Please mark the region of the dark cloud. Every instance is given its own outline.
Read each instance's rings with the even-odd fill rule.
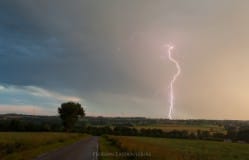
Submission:
[[[12,15],[8,20],[14,23],[11,28],[8,24],[1,24],[7,29],[2,31],[6,33],[7,40],[4,40],[6,44],[1,55],[5,57],[2,64],[3,72],[9,78],[1,80],[5,82],[12,79],[11,83],[31,82],[37,84],[44,84],[44,80],[56,88],[56,84],[66,87],[80,88],[84,91],[99,90],[124,90],[118,88],[125,88],[129,86],[135,87],[137,84],[132,85],[133,80],[132,77],[127,77],[125,72],[121,70],[115,60],[115,55],[119,46],[113,45],[112,35],[105,25],[105,18],[102,14],[108,12],[96,2],[91,3],[78,1],[74,3],[62,2],[62,7],[57,3],[42,1],[43,2],[24,1],[22,5],[17,9],[13,9],[13,12],[8,10]],[[25,8],[28,9],[26,13],[24,10],[20,13],[16,12]],[[24,17],[21,21],[19,17]]]
[[[237,64],[245,64],[244,60],[248,57],[247,50],[248,34],[247,29],[249,24],[246,18],[248,5],[232,1],[201,1],[193,0],[187,1],[143,0],[139,1],[129,0],[125,1],[121,0],[75,0],[71,1],[65,0],[44,0],[40,1],[26,0],[0,1],[0,83],[21,86],[31,85],[63,93],[68,93],[84,98],[91,111],[100,113],[106,109],[105,113],[112,113],[111,108],[116,106],[115,111],[122,110],[130,113],[129,109],[135,108],[138,113],[143,106],[147,111],[153,110],[154,115],[165,116],[167,111],[167,89],[170,78],[175,70],[174,66],[165,59],[162,59],[166,51],[163,47],[164,43],[172,42],[176,44],[175,55],[183,67],[183,74],[177,82],[176,92],[179,99],[177,117],[187,117],[205,115],[198,106],[212,104],[212,109],[217,111],[219,103],[211,103],[203,97],[217,93],[217,84],[221,84],[222,92],[217,95],[221,99],[226,99],[227,88],[234,89],[234,83],[230,82],[228,86],[220,82],[225,80],[220,77],[233,77],[233,74],[226,73],[225,67],[232,68],[233,72],[241,73]],[[213,90],[205,89],[205,81],[210,81],[209,87]],[[201,101],[194,102],[195,95],[200,96]],[[236,58],[234,52],[238,53],[240,58]],[[199,90],[203,90],[203,94],[197,94]],[[165,114],[161,114],[160,110],[165,110]],[[196,87],[189,93],[192,86]],[[235,63],[229,60],[236,59]],[[219,76],[218,80],[212,77]],[[232,102],[236,105],[237,100]],[[213,117],[211,113],[207,116]]]

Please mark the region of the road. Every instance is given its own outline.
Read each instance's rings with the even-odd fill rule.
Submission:
[[[91,137],[77,142],[71,145],[67,146],[66,146],[55,151],[51,152],[41,155],[34,160],[97,160],[97,157],[93,155],[98,151],[98,137]]]

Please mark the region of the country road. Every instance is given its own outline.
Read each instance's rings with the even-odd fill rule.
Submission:
[[[91,137],[77,142],[68,146],[66,146],[55,151],[43,154],[44,155],[41,155],[35,159],[33,160],[97,160],[97,157],[93,154],[98,151],[98,137]]]

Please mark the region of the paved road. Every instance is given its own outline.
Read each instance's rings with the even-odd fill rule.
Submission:
[[[55,151],[44,154],[36,158],[35,160],[97,160],[97,156],[96,158],[93,153],[98,151],[98,137],[91,137],[77,142],[73,144],[62,148]]]

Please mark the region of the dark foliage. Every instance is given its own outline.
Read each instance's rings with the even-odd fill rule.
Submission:
[[[85,112],[83,108],[82,109],[81,104],[72,102],[66,102],[68,103],[63,103],[59,109],[58,107],[58,112],[62,120],[62,124],[63,124],[65,130],[68,131],[72,130],[79,117],[83,117],[85,116]]]

